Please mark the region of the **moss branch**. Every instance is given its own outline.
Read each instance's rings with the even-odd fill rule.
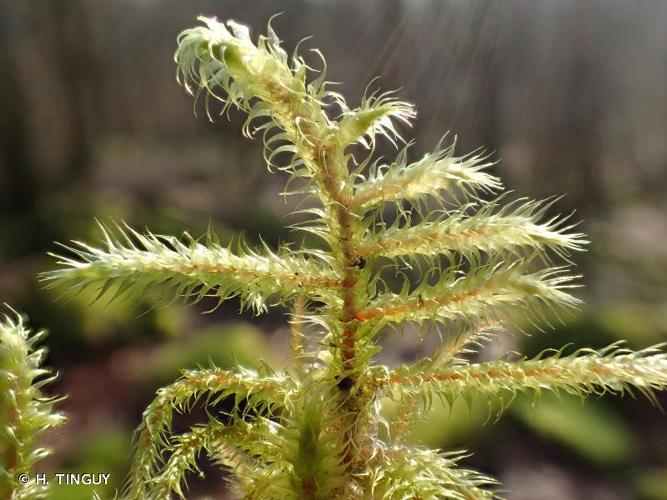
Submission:
[[[386,257],[413,256],[422,255],[433,256],[446,253],[457,253],[470,256],[480,252],[504,252],[519,254],[521,249],[532,250],[550,249],[562,255],[569,251],[581,251],[587,242],[583,234],[567,232],[573,227],[562,227],[565,219],[553,219],[545,223],[538,222],[546,205],[535,202],[524,203],[507,215],[508,210],[501,209],[499,213],[492,213],[497,206],[496,202],[485,205],[474,214],[466,215],[465,210],[457,211],[440,221],[427,221],[415,225],[403,227],[394,226],[365,238],[359,250],[361,254],[370,257],[381,255]]]
[[[136,445],[130,476],[125,488],[125,496],[129,498],[144,498],[146,487],[157,472],[157,466],[169,444],[166,436],[170,432],[174,411],[183,412],[205,395],[219,399],[233,395],[236,405],[244,398],[246,402],[244,413],[274,409],[282,405],[287,382],[283,377],[273,376],[259,376],[255,373],[247,370],[236,373],[232,373],[218,369],[187,371],[179,381],[158,391],[157,396],[144,412],[142,423],[137,432]],[[242,411],[235,407],[229,415],[234,417]]]
[[[36,345],[44,335],[44,331],[33,334],[26,326],[21,316],[17,314],[13,317],[6,315],[0,319],[0,497],[18,500],[39,499],[47,495],[46,487],[33,482],[23,483],[18,480],[18,475],[30,473],[37,462],[52,453],[49,449],[36,447],[37,439],[46,431],[61,425],[67,420],[62,414],[52,411],[57,399],[44,397],[41,388],[54,379],[50,371],[41,366],[45,353],[45,349],[35,349]]]
[[[369,308],[357,312],[356,318],[362,322],[393,322],[434,320],[439,321],[474,321],[487,317],[496,318],[509,308],[529,303],[535,305],[543,304],[575,307],[580,301],[566,292],[571,286],[572,277],[563,274],[563,269],[550,269],[530,274],[525,273],[525,265],[512,265],[502,269],[502,262],[474,268],[468,275],[461,277],[455,273],[443,276],[437,285],[424,284],[407,296],[388,293],[377,298]]]
[[[619,393],[638,389],[654,401],[653,391],[667,389],[667,354],[658,346],[636,352],[624,348],[617,343],[601,351],[582,349],[569,356],[558,355],[530,360],[525,359],[515,362],[498,361],[475,364],[457,364],[449,368],[425,373],[413,372],[408,368],[398,369],[388,377],[388,383],[408,392],[413,390],[434,392],[453,396],[473,393],[497,396],[502,402],[504,393],[513,396],[518,392],[529,390],[538,392],[542,390],[561,390],[580,396],[592,394]]]
[[[185,243],[174,237],[139,233],[126,226],[118,229],[115,233],[100,225],[104,238],[104,245],[96,247],[78,241],[65,248],[71,256],[55,255],[61,268],[41,275],[42,280],[52,286],[62,286],[75,293],[89,287],[97,288],[99,298],[112,290],[115,284],[117,292],[126,291],[142,294],[152,288],[170,291],[166,296],[196,301],[210,294],[222,301],[238,295],[245,306],[259,312],[263,310],[269,297],[276,296],[285,299],[298,294],[305,294],[317,298],[334,294],[342,281],[327,264],[295,254],[290,255],[286,249],[278,254],[266,249],[262,253],[253,251],[241,244],[237,253],[221,245],[212,237],[203,244],[189,237]]]

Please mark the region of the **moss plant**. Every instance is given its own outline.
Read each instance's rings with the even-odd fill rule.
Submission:
[[[47,492],[47,486],[36,483],[30,475],[36,463],[51,453],[47,448],[38,447],[37,440],[44,431],[61,425],[65,419],[63,415],[53,411],[53,406],[58,400],[45,398],[42,393],[41,388],[53,380],[50,371],[41,366],[45,353],[45,349],[35,349],[36,345],[44,335],[43,331],[33,334],[26,326],[20,315],[5,315],[0,320],[0,498],[14,500],[30,500],[44,498]]]
[[[648,395],[667,386],[667,356],[657,347],[634,353],[617,344],[601,351],[583,350],[567,355],[548,353],[536,359],[474,363],[462,356],[496,333],[517,312],[537,324],[552,316],[553,309],[577,307],[579,300],[570,294],[577,277],[570,274],[569,253],[581,250],[587,241],[560,217],[544,219],[550,203],[521,200],[505,205],[500,180],[487,171],[490,164],[483,154],[458,156],[450,145],[410,162],[407,145],[391,163],[376,157],[377,139],[400,143],[399,129],[415,119],[414,107],[387,94],[368,94],[355,109],[327,85],[324,71],[309,81],[310,69],[298,54],[289,57],[271,28],[254,43],[245,25],[202,18],[203,24],[180,34],[175,58],[181,83],[188,91],[205,100],[208,112],[234,107],[249,116],[242,132],[249,137],[262,135],[268,167],[287,173],[294,193],[312,201],[303,211],[309,220],[296,228],[322,240],[317,248],[284,245],[278,249],[222,246],[212,235],[199,241],[137,232],[126,226],[103,228],[104,244],[98,247],[76,242],[59,260],[60,267],[43,278],[74,292],[92,286],[113,297],[159,289],[166,301],[179,297],[192,302],[211,296],[223,301],[238,296],[243,308],[259,314],[271,306],[291,308],[291,359],[282,371],[210,368],[184,372],[182,379],[161,389],[143,414],[130,474],[122,495],[134,499],[161,499],[184,494],[187,473],[198,470],[197,459],[203,452],[231,472],[234,488],[247,498],[285,499],[372,498],[495,498],[493,479],[459,466],[462,454],[406,446],[400,434],[428,410],[431,398],[484,397],[505,407],[518,392],[563,391],[583,396],[625,392],[633,386]],[[441,348],[410,366],[389,367],[378,364],[379,334],[392,325],[424,327],[441,334]],[[225,414],[211,412],[210,421],[179,435],[172,432],[172,418],[202,400],[209,407],[224,399],[235,403]],[[379,409],[382,396],[397,401],[397,419],[387,427]]]

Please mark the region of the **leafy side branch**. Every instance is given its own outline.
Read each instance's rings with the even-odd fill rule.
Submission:
[[[454,145],[446,149],[426,154],[419,162],[407,163],[406,149],[394,164],[379,167],[362,183],[357,186],[351,204],[354,209],[369,210],[381,203],[404,200],[415,201],[439,194],[442,189],[450,191],[457,189],[467,194],[478,192],[492,192],[501,189],[501,183],[496,177],[483,171],[491,165],[482,155],[472,155],[461,157],[454,157]]]
[[[242,370],[238,373],[231,373],[218,369],[187,371],[179,381],[158,391],[157,397],[146,409],[137,435],[136,450],[132,465],[132,472],[126,485],[126,494],[128,498],[144,498],[151,480],[158,472],[158,466],[165,452],[169,450],[169,438],[174,412],[182,413],[190,408],[199,400],[203,398],[210,404],[228,397],[232,398],[235,403],[229,417],[238,418],[244,414],[268,411],[278,408],[285,404],[287,381],[279,375],[270,375],[262,376],[247,370]],[[176,477],[171,484],[175,487],[180,483],[180,477]],[[243,410],[239,406],[242,400],[244,404]]]
[[[186,472],[200,472],[197,460],[203,452],[221,465],[240,472],[251,467],[262,469],[264,461],[279,459],[279,450],[267,442],[267,436],[275,433],[277,428],[268,420],[264,419],[254,425],[250,425],[242,421],[236,421],[232,424],[225,424],[216,420],[212,420],[206,424],[194,426],[190,431],[171,438],[169,442],[170,456],[158,473],[146,481],[146,488],[141,494],[141,498],[156,499],[170,498],[172,491],[183,498]],[[261,489],[264,485],[246,484],[246,488]]]
[[[116,236],[101,225],[106,245],[101,249],[78,241],[65,248],[71,256],[55,255],[63,268],[42,274],[42,279],[48,283],[68,286],[72,293],[91,287],[95,288],[99,297],[116,288],[114,297],[128,291],[142,294],[154,287],[167,291],[167,299],[183,297],[195,302],[210,294],[222,301],[239,295],[245,306],[257,312],[264,309],[268,300],[273,296],[284,298],[302,294],[317,298],[333,294],[342,281],[324,261],[314,258],[308,259],[284,250],[277,254],[267,249],[262,253],[254,252],[240,244],[238,254],[211,239],[205,245],[191,238],[185,243],[174,237],[139,233],[127,227],[119,230]]]
[[[483,394],[496,397],[500,400],[508,394],[513,397],[517,392],[531,390],[537,392],[544,390],[555,391],[561,390],[578,396],[601,395],[608,392],[621,394],[637,389],[654,400],[653,391],[667,389],[667,355],[662,351],[663,345],[636,352],[624,348],[619,345],[615,345],[598,352],[585,348],[567,356],[554,355],[531,360],[525,359],[514,362],[497,361],[477,364],[457,364],[431,372],[418,368],[415,373],[408,367],[397,369],[389,375],[387,382],[401,393],[408,393],[413,391],[435,393],[451,398],[461,395]]]
[[[499,209],[497,203],[484,204],[481,209],[471,214],[467,214],[469,207],[449,213],[441,220],[425,221],[409,226],[395,226],[380,230],[364,239],[360,247],[360,253],[365,256],[406,257],[421,255],[428,256],[458,253],[471,257],[483,252],[503,252],[514,254],[524,251],[548,249],[564,256],[569,251],[580,251],[587,242],[582,233],[570,233],[572,226],[561,227],[564,223],[563,219],[553,219],[545,223],[539,221],[548,205],[534,202],[526,202],[515,207],[507,206]]]
[[[357,320],[364,322],[394,322],[413,321],[422,322],[426,320],[442,321],[473,320],[492,318],[513,307],[531,305],[533,314],[539,314],[538,305],[575,307],[580,301],[565,291],[572,286],[572,277],[566,274],[564,269],[553,268],[529,274],[519,265],[504,266],[500,262],[481,266],[465,276],[444,275],[436,285],[423,284],[410,294],[381,294],[367,309],[357,312]]]

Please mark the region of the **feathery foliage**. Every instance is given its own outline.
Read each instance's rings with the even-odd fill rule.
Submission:
[[[53,406],[59,400],[45,398],[41,389],[53,380],[51,372],[41,366],[45,355],[45,350],[35,348],[45,334],[44,330],[33,334],[26,326],[22,317],[12,311],[11,315],[5,313],[0,322],[0,497],[12,500],[30,500],[44,498],[47,493],[47,486],[38,484],[34,480],[22,481],[22,478],[29,478],[35,464],[50,454],[50,449],[37,447],[37,440],[46,431],[63,424],[66,418],[62,415],[53,411]]]
[[[570,273],[570,252],[581,251],[588,241],[563,217],[546,216],[555,203],[521,199],[504,205],[501,181],[490,172],[492,164],[482,152],[458,156],[451,144],[412,162],[408,144],[399,151],[394,162],[385,164],[374,151],[380,139],[400,147],[402,130],[416,117],[413,107],[387,93],[366,95],[358,107],[350,107],[341,95],[328,89],[326,67],[310,81],[311,69],[297,52],[289,58],[271,27],[253,43],[246,26],[203,17],[201,25],[181,33],[175,57],[179,80],[190,93],[203,100],[209,117],[235,108],[248,115],[243,134],[262,137],[268,168],[282,171],[303,187],[296,193],[317,200],[320,206],[306,211],[311,219],[297,229],[319,236],[325,249],[289,248],[253,250],[241,242],[235,248],[222,246],[211,236],[202,241],[136,232],[125,226],[112,231],[103,227],[104,243],[100,248],[75,241],[59,258],[59,268],[42,276],[50,284],[74,293],[89,286],[114,298],[157,290],[170,300],[197,301],[210,296],[220,301],[239,296],[242,306],[260,314],[270,304],[291,309],[291,360],[283,372],[206,369],[186,372],[182,379],[162,389],[146,410],[137,434],[135,455],[123,496],[134,499],[164,499],[174,494],[184,498],[188,472],[198,471],[197,459],[202,453],[232,472],[232,486],[247,498],[286,499],[371,498],[497,498],[492,478],[458,467],[464,456],[402,445],[397,429],[424,414],[434,396],[450,402],[460,396],[482,395],[507,405],[518,391],[560,390],[581,395],[624,392],[635,388],[647,394],[667,388],[667,357],[659,346],[635,353],[617,345],[598,352],[584,350],[571,355],[544,355],[534,359],[472,363],[462,357],[493,336],[518,312],[539,326],[558,309],[576,307],[580,301],[570,294],[578,278]],[[375,363],[383,327],[407,322],[436,324],[442,336],[442,348],[410,367],[389,368]],[[232,408],[212,415],[209,422],[178,435],[172,431],[173,415],[189,411],[198,401],[210,409],[225,399]],[[379,400],[384,396],[400,400],[399,420],[387,439],[383,437]]]

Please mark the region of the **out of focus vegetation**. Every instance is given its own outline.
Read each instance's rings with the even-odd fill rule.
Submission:
[[[259,145],[240,138],[241,116],[209,125],[192,117],[192,104],[175,82],[172,58],[175,35],[198,14],[234,17],[260,30],[274,12],[285,11],[276,21],[289,47],[312,33],[328,59],[331,80],[347,82],[342,90],[350,97],[375,75],[382,89],[402,87],[401,98],[415,103],[423,118],[417,121],[415,154],[431,148],[447,129],[458,134],[463,152],[485,145],[502,161],[496,168],[506,182],[531,198],[566,193],[554,206],[561,213],[579,208],[575,218],[594,243],[577,264],[585,278],[585,308],[545,335],[512,335],[487,347],[490,358],[516,349],[532,355],[547,347],[562,344],[602,346],[620,338],[637,348],[667,340],[667,195],[667,2],[547,1],[344,0],[232,1],[121,0],[113,2],[2,0],[0,32],[0,298],[27,312],[36,327],[49,327],[50,364],[62,373],[53,391],[70,395],[63,407],[72,422],[50,443],[60,450],[48,465],[58,471],[112,472],[116,486],[125,474],[133,429],[156,387],[177,377],[179,369],[209,363],[280,364],[285,352],[285,318],[278,312],[258,320],[238,314],[233,303],[205,316],[179,307],[152,309],[150,296],[138,309],[122,302],[89,305],[93,297],[81,296],[64,304],[34,281],[35,274],[51,265],[45,254],[55,241],[97,238],[94,219],[125,219],[135,227],[150,226],[155,232],[202,234],[209,224],[226,239],[244,230],[251,241],[261,233],[269,244],[289,238],[282,218],[295,208],[278,195],[286,179],[265,172]],[[488,414],[478,403],[445,408],[412,432],[414,441],[451,447],[472,443],[473,465],[499,477],[514,499],[667,499],[667,418],[643,399],[555,400],[546,394],[537,406],[519,400],[505,420],[478,428]],[[409,338],[388,347],[387,358],[409,358],[427,347]],[[213,476],[206,482],[192,481],[192,494],[224,492],[223,480]],[[84,488],[56,491],[60,498],[90,498]]]

